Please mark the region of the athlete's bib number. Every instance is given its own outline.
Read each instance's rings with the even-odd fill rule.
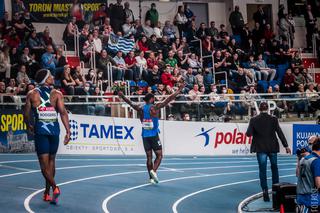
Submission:
[[[154,127],[152,119],[143,119],[142,126],[143,129],[148,130],[152,130]]]
[[[37,111],[38,111],[38,118],[39,120],[48,121],[56,121],[58,116],[58,115],[55,109],[53,108],[55,107],[39,107]]]

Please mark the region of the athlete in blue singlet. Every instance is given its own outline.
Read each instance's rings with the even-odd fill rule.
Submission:
[[[154,184],[159,182],[156,172],[160,165],[162,158],[162,145],[160,141],[158,133],[159,133],[159,120],[158,116],[160,109],[168,105],[171,101],[175,99],[178,94],[180,94],[185,85],[182,81],[178,90],[167,98],[163,102],[155,104],[155,99],[154,95],[150,93],[146,94],[144,99],[145,103],[142,107],[133,103],[120,92],[118,94],[122,99],[140,114],[140,118],[142,125],[142,133],[143,143],[147,158],[147,168],[149,173],[150,183]],[[156,156],[154,163],[153,162],[152,151],[154,151]]]
[[[70,129],[69,125],[68,114],[65,108],[63,100],[63,95],[58,91],[52,88],[54,80],[49,70],[41,69],[36,74],[35,79],[39,86],[27,94],[26,103],[24,111],[25,122],[30,133],[34,134],[35,146],[39,161],[42,173],[46,181],[46,189],[43,198],[44,201],[51,201],[52,204],[56,204],[58,200],[57,199],[60,194],[60,189],[56,185],[54,178],[55,174],[55,159],[59,144],[60,127],[58,121],[58,113],[59,113],[66,130],[66,134],[64,144],[68,143],[70,139]],[[52,187],[53,193],[52,199],[50,196],[50,187]],[[31,110],[33,113],[35,119],[31,119]]]

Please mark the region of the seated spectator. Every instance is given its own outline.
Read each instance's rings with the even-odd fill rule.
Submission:
[[[3,51],[0,51],[0,80],[5,79],[5,78],[9,79],[11,75],[11,66],[9,53],[10,49],[9,47],[5,47]]]
[[[93,50],[94,46],[94,41],[93,34],[90,33],[88,36],[87,40],[85,41],[83,46],[82,49],[82,53],[85,58],[85,60],[89,60],[92,54],[93,56],[94,52]]]
[[[57,48],[57,47],[55,43],[50,35],[50,31],[48,27],[46,27],[41,37],[41,40],[40,38],[42,45],[43,43],[45,48],[46,47],[49,45],[51,45],[56,52]]]
[[[301,58],[299,52],[295,52],[291,61],[291,66],[293,69],[298,68],[303,68],[303,63]]]
[[[162,81],[163,85],[173,87],[175,82],[172,75],[171,74],[171,69],[173,69],[169,66],[167,66],[167,67],[164,71],[161,76],[161,83]]]
[[[53,48],[50,44],[49,46],[48,44],[46,53],[43,54],[41,58],[41,64],[43,68],[48,69],[50,70],[53,76],[59,75],[63,70],[63,68],[62,67],[58,67],[56,66],[58,62],[56,59],[54,54],[53,53]]]
[[[196,77],[193,74],[193,69],[190,67],[188,67],[186,75],[184,76],[184,80],[186,84],[186,89],[187,87],[190,91],[193,87],[193,85],[198,84]]]
[[[28,75],[30,78],[34,79],[36,71],[40,69],[40,65],[39,64],[35,59],[35,54],[33,54],[31,55],[28,47],[26,47],[23,49],[23,53],[20,58],[20,63],[26,66]]]
[[[149,42],[148,43],[148,49],[153,52],[156,53],[161,49],[161,48],[160,44],[157,42],[157,38],[155,34],[153,34],[150,38]]]
[[[155,56],[154,52],[150,52],[149,57],[147,60],[147,68],[149,69],[153,69],[154,65],[158,65],[158,62]]]
[[[244,72],[243,68],[239,68],[237,73],[234,73],[234,79],[233,77],[235,84],[236,82],[237,87],[237,91],[235,92],[239,93],[242,90],[247,90],[248,88],[248,82],[247,77]]]
[[[292,71],[289,67],[289,70],[288,68],[284,77],[284,91],[289,93],[294,92],[296,89],[295,84],[295,77],[292,73]]]
[[[196,54],[192,53],[188,59],[187,64],[188,62],[189,67],[191,67],[193,71],[193,72],[197,72],[199,71],[197,70],[201,68],[201,64],[199,60],[197,58]]]
[[[310,102],[310,107],[312,111],[316,111],[316,110],[320,109],[320,100],[318,92],[314,89],[314,83],[309,83],[308,85],[308,89],[306,91],[306,95]]]
[[[26,72],[26,67],[25,65],[21,65],[17,76],[17,80],[18,84],[24,84],[26,85],[30,83],[30,80]]]
[[[205,23],[201,23],[199,29],[198,29],[196,34],[198,38],[203,39],[207,36],[206,31],[206,27]]]
[[[100,38],[99,37],[99,32],[96,28],[93,32],[93,40],[94,48],[96,53],[100,53],[103,48],[102,46],[102,42]]]
[[[143,76],[145,76],[147,72],[147,61],[144,56],[144,54],[145,56],[144,51],[140,51],[139,55],[135,57],[137,69],[139,69],[139,74]]]
[[[304,68],[302,71],[302,75],[304,76],[306,83],[307,84],[315,82],[314,81],[313,77],[308,73],[308,69]]]
[[[166,64],[164,60],[163,59],[163,54],[161,53],[159,53],[157,57],[158,65],[160,72],[161,72],[166,68]]]
[[[165,61],[166,64],[173,68],[177,68],[177,63],[178,63],[176,58],[174,58],[174,52],[171,50],[170,52],[169,50],[168,57]]]
[[[153,86],[161,83],[161,79],[159,69],[157,65],[154,65],[152,69],[148,71],[148,74],[146,75],[146,79],[144,79],[148,84],[148,85],[152,87]]]
[[[90,84],[90,86],[95,87],[97,83],[97,78],[95,70],[91,69],[90,68],[88,72],[85,76],[85,78],[86,82]]]
[[[60,67],[65,67],[63,66],[67,65],[67,61],[65,56],[64,55],[63,50],[60,46],[57,50],[56,61],[57,59],[57,65],[55,66]]]
[[[295,81],[294,79],[295,83],[296,87],[297,87],[302,84],[302,85],[306,85],[306,80],[302,73],[300,72],[299,68],[295,68],[297,69],[294,69],[294,75]]]
[[[113,59],[116,63],[117,69],[115,69],[117,73],[116,76],[117,76],[116,79],[120,80],[124,79],[129,80],[133,80],[133,70],[127,68],[125,61],[122,56],[123,55],[122,51],[118,51],[116,55]]]
[[[69,65],[66,65],[64,68],[64,70],[62,76],[62,87],[65,91],[67,95],[74,95],[75,93],[75,89],[76,83],[72,77],[70,72],[70,68]]]
[[[177,66],[183,70],[185,70],[189,67],[187,61],[188,63],[188,54],[184,55],[183,56],[183,51],[182,50],[178,51],[178,52],[176,56],[177,64]]]
[[[33,31],[32,31],[30,36],[28,40],[28,46],[30,49],[32,54],[33,52],[36,56],[36,60],[37,58],[38,60],[45,51],[45,44],[41,42],[41,41],[37,36],[37,34],[35,30]],[[51,44],[50,46],[52,47]]]
[[[127,68],[132,70],[133,72],[133,77],[132,81],[133,80],[137,82],[140,78],[140,69],[136,66],[136,62],[135,55],[133,51],[130,51],[125,59],[125,61]]]
[[[226,63],[227,57],[223,57],[221,51],[220,52],[219,50],[215,52],[214,62],[215,64],[214,63],[215,71],[218,72],[225,71],[226,67]]]
[[[105,114],[105,105],[101,104],[96,104],[94,105],[90,105],[88,108],[88,114],[91,115],[104,116]],[[95,89],[93,93],[91,94],[94,96],[101,96],[101,91],[99,87],[95,87]],[[101,98],[90,98],[89,101],[92,102],[103,102],[103,99]]]
[[[272,29],[270,24],[266,24],[264,31],[264,36],[263,36],[266,40],[267,43],[270,43],[271,41],[275,36],[275,35]]]
[[[263,57],[261,53],[258,57],[258,61],[257,59],[256,63],[259,68],[261,73],[262,73],[263,77],[264,80],[268,80],[270,81],[274,80],[276,74],[276,70],[274,69],[269,68],[266,63],[263,59]]]
[[[110,56],[108,54],[106,50],[102,50],[100,56],[99,60],[98,61],[97,66],[103,73],[103,79],[110,79],[111,76],[108,76],[108,66],[110,62],[112,66],[116,66],[117,65],[113,58]],[[113,69],[112,71],[114,79],[115,80],[119,80],[122,78],[118,79],[119,77],[120,76],[116,76],[116,71]]]
[[[154,34],[156,37],[157,38],[161,38],[163,35],[161,26],[161,22],[159,21],[155,27],[153,28],[154,32]]]
[[[205,36],[202,42],[203,55],[206,56],[211,55],[214,50],[214,47],[212,42],[211,41],[211,37],[209,36]]]
[[[156,100],[158,101],[162,101],[166,98],[162,97],[156,97],[158,96],[162,96],[167,95],[166,92],[164,85],[161,83],[160,82],[157,86],[157,90],[155,92]]]
[[[72,77],[76,84],[76,89],[78,90],[74,92],[77,94],[78,94],[79,90],[79,88],[83,88],[85,86],[86,82],[85,76],[83,74],[82,70],[80,66],[77,66],[75,70],[75,72]]]
[[[176,33],[173,26],[170,21],[165,21],[165,25],[163,29],[163,36],[167,36],[167,38],[169,38],[171,40],[175,39],[176,35],[175,35]]]
[[[199,91],[199,86],[198,84],[194,84],[193,87],[193,89],[189,91],[189,100],[196,102],[200,102],[200,95],[203,95],[203,93]]]
[[[142,36],[141,38],[137,43],[139,50],[140,51],[146,52],[149,51],[148,45],[147,42],[147,38],[146,36]]]
[[[253,69],[255,74],[255,77],[256,81],[260,81],[261,79],[261,73],[260,69],[254,60],[254,56],[252,55],[250,55],[249,58],[248,64],[248,68]]]
[[[145,26],[143,26],[143,29],[145,33],[145,36],[148,38],[150,38],[152,34],[153,35],[154,34],[154,30],[151,26],[151,22],[150,20],[146,20],[145,22]]]
[[[75,50],[74,49],[74,36],[77,32],[76,31],[78,30],[76,24],[76,17],[72,17],[72,18],[67,25],[63,33],[63,40],[67,47],[67,49]]]
[[[229,36],[228,31],[227,33],[226,26],[223,24],[221,24],[220,27],[219,37],[222,39],[225,39],[226,36]]]
[[[174,68],[173,71],[172,75],[174,83],[175,83],[175,87],[178,83],[179,81],[180,83],[183,77],[182,76],[179,68]]]
[[[298,86],[298,90],[295,96],[295,98],[302,99],[296,102],[295,103],[295,110],[297,113],[299,118],[300,116],[301,118],[301,113],[307,113],[308,111],[308,101],[304,99],[305,97],[304,93],[305,93],[304,89],[304,85],[303,84],[299,84]]]
[[[187,40],[188,43],[189,41],[189,43],[194,40],[198,39],[196,34],[197,30],[197,29],[195,21],[191,21],[191,22],[190,26],[186,29],[185,36]]]

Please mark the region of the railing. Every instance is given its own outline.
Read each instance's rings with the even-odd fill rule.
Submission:
[[[79,56],[80,49],[79,44],[80,46],[79,41],[80,34],[78,30],[78,28],[75,24],[74,40],[74,52],[75,56],[76,56],[80,57]]]
[[[96,70],[96,52],[95,45],[93,44],[91,45],[90,56],[90,65],[91,69]]]
[[[315,80],[316,75],[315,74],[315,64],[313,63],[311,63],[309,67],[310,71],[309,73],[311,74],[314,80]]]
[[[220,72],[216,72],[212,73],[214,74],[214,84],[217,86],[226,86],[227,89],[228,87],[228,75],[226,71],[222,71]],[[223,74],[225,75],[225,84],[220,84],[222,83],[216,84],[216,75],[220,75]]]
[[[109,62],[107,66],[107,72],[108,80],[107,78],[108,84],[108,91],[111,91],[113,86],[113,67],[111,62]]]
[[[317,34],[313,34],[312,37],[312,42],[313,48],[312,46],[313,50],[312,48],[313,52],[313,57],[315,57],[316,59],[317,55],[317,39],[318,35]]]

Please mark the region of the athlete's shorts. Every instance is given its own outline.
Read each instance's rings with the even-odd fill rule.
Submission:
[[[34,138],[35,144],[35,148],[38,156],[44,154],[46,154],[55,155],[57,152],[59,144],[59,135],[43,135],[35,134]]]
[[[162,145],[158,135],[157,136],[151,137],[145,137],[143,138],[143,142],[144,148],[146,152],[151,150],[155,151],[160,150],[162,150]]]

